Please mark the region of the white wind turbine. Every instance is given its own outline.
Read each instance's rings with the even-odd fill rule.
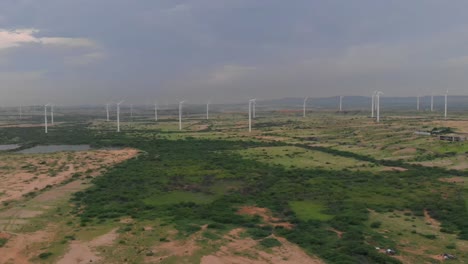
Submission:
[[[303,103],[303,116],[305,119],[306,115],[306,104],[309,97],[305,97]]]
[[[384,93],[380,91],[377,91],[375,95],[376,97],[377,114],[377,122],[380,122],[380,95],[381,95]]]
[[[249,102],[249,132],[251,132],[252,124],[252,108],[254,107],[255,101],[257,99],[250,99]]]
[[[117,104],[117,132],[120,132],[120,105],[124,102],[123,100],[118,103]]]
[[[22,105],[20,105],[19,108],[19,118],[21,121],[22,117]]]
[[[447,88],[445,95],[445,108],[444,115],[444,119],[447,119],[447,102],[448,90]]]
[[[48,126],[47,111],[47,107],[51,104],[47,104],[45,105],[44,106],[44,114],[45,130],[46,135],[48,132]]]
[[[209,109],[210,101],[208,101],[206,105],[206,120],[209,120]]]
[[[182,117],[183,103],[186,101],[180,101],[179,104],[179,130],[182,130]]]

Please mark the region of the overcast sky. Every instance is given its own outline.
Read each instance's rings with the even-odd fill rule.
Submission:
[[[468,94],[468,1],[463,0],[182,0],[0,0],[0,105],[54,103],[63,105],[84,103],[97,104],[123,99],[130,103],[141,104],[157,100],[162,103],[185,99],[192,103],[204,102],[209,99],[214,102],[238,102],[253,96],[262,99],[301,96],[369,95],[371,90],[380,89],[388,96],[412,96],[418,94],[443,93],[448,88],[450,94]]]

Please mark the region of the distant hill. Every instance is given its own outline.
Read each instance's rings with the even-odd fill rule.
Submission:
[[[406,110],[416,109],[417,102],[416,97],[387,97],[381,96],[380,101],[381,109]],[[264,108],[283,108],[302,109],[303,102],[304,98],[294,98],[285,98],[272,100],[258,101],[257,106]],[[343,110],[365,110],[371,108],[371,98],[362,96],[345,96],[343,99]],[[327,97],[325,98],[309,98],[307,102],[307,107],[312,108],[327,109],[327,110],[339,108],[339,97]],[[468,110],[468,96],[448,96],[448,105],[450,110]],[[430,110],[431,96],[425,96],[420,98],[420,110]],[[434,96],[434,109],[440,111],[444,109],[444,96]]]

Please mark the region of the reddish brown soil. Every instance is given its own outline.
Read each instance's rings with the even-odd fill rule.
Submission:
[[[108,233],[98,237],[89,242],[79,241],[72,241],[72,242],[68,251],[56,264],[71,264],[92,263],[101,260],[101,257],[98,256],[94,249],[101,246],[108,246],[112,245],[118,236],[116,228]]]
[[[274,217],[271,216],[271,212],[268,209],[251,206],[244,206],[240,208],[239,209],[237,213],[239,214],[248,215],[253,215],[251,216],[257,215],[261,217],[265,223],[277,227],[275,226],[280,226],[288,229],[292,229],[294,226],[293,224],[286,222],[282,222],[281,219]]]
[[[239,235],[244,229],[234,229],[227,235],[224,238],[229,241],[226,245],[221,246],[219,250],[212,254],[202,257],[201,264],[294,264],[298,263],[305,264],[322,264],[324,262],[317,258],[308,255],[296,245],[291,243],[284,238],[273,236],[272,237],[280,241],[282,245],[274,248],[269,252],[262,251],[257,248],[258,242],[250,238],[240,238]]]
[[[407,171],[407,169],[400,167],[387,167],[389,166],[385,167],[380,171],[399,171],[404,172],[402,171]]]
[[[445,182],[451,183],[462,184],[467,180],[468,180],[468,178],[460,177],[452,177],[448,178],[441,178],[438,180]]]
[[[138,155],[138,151],[134,149],[123,149],[121,150],[101,150],[81,152],[51,154],[29,155],[13,155],[6,158],[0,162],[0,166],[9,169],[0,169],[0,202],[20,199],[25,195],[32,192],[36,192],[43,189],[47,186],[52,186],[57,185],[69,179],[76,173],[85,174],[90,171],[90,176],[96,176],[100,174],[101,169],[123,161]],[[51,175],[51,171],[55,171],[55,175]]]
[[[8,199],[19,198],[30,190],[42,186],[46,183],[53,183],[52,188],[45,191],[28,201],[39,206],[42,202],[50,202],[64,197],[82,188],[83,177],[65,185],[53,186],[71,178],[75,172],[85,172],[91,168],[90,176],[97,176],[107,167],[136,156],[139,151],[132,149],[124,149],[122,150],[103,150],[72,153],[54,154],[55,160],[50,155],[46,157],[39,155],[30,155],[26,156],[27,163],[37,167],[38,174],[35,179],[29,178],[25,181],[21,181],[21,175],[27,174],[23,170],[21,162],[15,159],[24,158],[20,155],[15,155],[9,159],[7,176],[0,174],[4,181],[0,183],[0,189]],[[8,241],[4,247],[0,248],[0,264],[13,263],[17,264],[30,263],[30,259],[37,256],[43,252],[41,248],[60,238],[56,238],[58,227],[50,225],[46,228],[37,232],[27,233],[1,233],[1,236],[8,236]],[[90,242],[73,241],[70,246],[70,250],[59,263],[85,263],[99,259],[92,249],[109,243],[116,238],[115,230]],[[34,210],[26,209],[22,207],[14,207],[0,212],[0,227],[4,230],[20,230],[22,226],[28,224],[30,219],[43,213],[42,209],[46,210],[51,209],[48,205]],[[54,177],[47,176],[48,164],[61,164],[65,163],[64,167],[69,167]],[[15,188],[8,189],[7,182]],[[48,181],[49,177],[55,181]],[[45,164],[41,163],[45,160]]]

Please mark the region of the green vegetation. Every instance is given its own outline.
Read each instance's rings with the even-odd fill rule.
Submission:
[[[466,185],[449,183],[438,180],[452,176],[467,177],[468,172],[461,170],[422,166],[415,161],[458,157],[467,147],[445,146],[441,143],[413,137],[416,147],[410,150],[414,127],[401,131],[400,127],[393,128],[393,121],[378,126],[373,124],[364,129],[341,126],[345,117],[330,118],[325,116],[307,122],[278,118],[258,119],[256,127],[263,136],[288,138],[280,143],[244,135],[234,126],[210,122],[208,127],[196,132],[189,130],[200,124],[193,120],[185,132],[174,132],[174,124],[167,122],[157,125],[145,123],[130,125],[120,134],[115,133],[104,124],[78,124],[54,128],[49,136],[40,135],[39,129],[0,128],[0,138],[12,143],[25,141],[29,144],[73,144],[90,143],[94,146],[121,146],[137,148],[143,152],[140,156],[112,168],[92,181],[92,186],[75,194],[72,199],[74,206],[71,212],[80,228],[108,225],[114,227],[119,219],[131,218],[136,224],[119,225],[120,243],[128,247],[132,239],[127,237],[143,235],[141,223],[160,222],[162,226],[179,230],[176,237],[161,233],[148,239],[145,243],[162,243],[199,233],[205,242],[223,239],[220,233],[239,227],[246,229],[245,234],[259,241],[260,245],[269,248],[282,245],[273,235],[283,237],[330,263],[401,263],[398,259],[380,253],[375,247],[404,248],[402,240],[409,239],[418,246],[427,243],[439,250],[459,250],[459,240],[468,240],[468,213]],[[261,217],[238,214],[239,208],[245,204],[269,209],[275,218],[293,225],[292,229],[271,225]],[[427,225],[423,220],[425,211],[441,223],[440,227]],[[67,242],[76,236],[71,233],[63,236]]]
[[[322,212],[326,209],[321,205],[310,201],[292,201],[289,203],[292,210],[297,216],[301,221],[316,220],[322,221],[326,221],[331,219],[334,217],[331,215],[329,215]]]
[[[266,238],[260,241],[260,245],[261,245],[267,248],[277,247],[282,245],[281,242],[274,238]]]
[[[7,243],[8,239],[4,238],[0,238],[0,247],[2,247]]]

